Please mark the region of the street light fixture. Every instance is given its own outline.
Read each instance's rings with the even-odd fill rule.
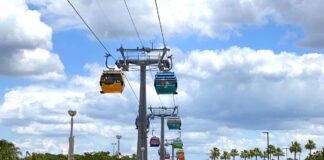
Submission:
[[[118,141],[118,150],[117,155],[119,159],[120,151],[120,139],[123,137],[119,134],[117,134],[116,137]]]
[[[141,147],[142,159],[143,160],[144,160],[144,155],[145,147]]]
[[[267,152],[268,160],[270,160],[270,156],[269,143],[269,132],[263,132],[261,133],[267,134]]]
[[[68,160],[74,160],[74,143],[73,128],[73,117],[76,115],[77,111],[73,110],[69,109],[71,110],[68,110],[68,113],[71,117],[71,127],[70,131],[69,144],[68,156]]]

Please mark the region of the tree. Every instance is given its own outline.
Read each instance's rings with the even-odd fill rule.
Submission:
[[[268,150],[269,148],[269,156],[270,160],[273,159],[271,158],[273,153],[275,152],[276,148],[275,146],[270,144]]]
[[[256,148],[253,149],[254,154],[255,158],[255,160],[257,160],[258,156],[260,156],[261,158],[262,153],[260,149],[256,147]]]
[[[223,151],[223,153],[221,157],[222,160],[230,160],[230,155],[227,151]]]
[[[241,151],[240,156],[242,158],[245,160],[249,157],[249,151],[245,150],[243,151]]]
[[[232,149],[230,152],[230,156],[234,158],[232,159],[235,160],[235,157],[239,155],[238,151],[236,149]]]
[[[220,150],[218,148],[214,147],[213,147],[212,151],[211,149],[210,158],[213,160],[218,159],[220,155]]]
[[[254,150],[249,150],[249,158],[253,159],[251,158],[255,157],[255,153]]]
[[[305,147],[308,151],[309,149],[309,155],[311,158],[312,153],[310,152],[314,149],[316,149],[316,145],[314,141],[312,140],[308,140],[307,144],[305,144]]]
[[[261,151],[260,157],[264,160],[266,160],[267,156],[267,151]]]
[[[0,140],[0,159],[3,160],[18,160],[19,158],[20,153],[21,155],[21,152],[20,152],[18,147],[14,147],[16,146],[12,143],[5,140]]]
[[[297,141],[293,141],[295,142],[292,142],[290,148],[289,149],[291,153],[294,153],[294,160],[296,160],[296,156],[298,152],[299,154],[302,150],[301,146]]]
[[[322,148],[322,149],[317,151],[312,154],[312,156],[307,156],[305,160],[324,160],[324,148]]]
[[[277,156],[277,159],[279,160],[280,156],[284,156],[284,154],[281,148],[279,147],[277,148],[276,148],[273,154],[273,156]]]

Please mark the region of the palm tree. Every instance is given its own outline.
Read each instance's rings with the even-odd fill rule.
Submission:
[[[238,151],[236,149],[232,149],[230,152],[230,156],[234,158],[232,159],[235,160],[235,157],[239,155]]]
[[[271,157],[274,152],[276,149],[276,147],[275,146],[270,144],[269,147],[269,156],[270,160],[273,159]]]
[[[241,151],[240,156],[242,158],[245,160],[248,158],[249,158],[249,151],[245,150],[243,151]]]
[[[308,140],[308,142],[309,143],[305,144],[305,148],[309,150],[309,155],[311,158],[312,153],[310,152],[314,149],[316,149],[316,145],[314,141],[312,140]]]
[[[258,156],[262,157],[261,156],[262,153],[260,149],[256,147],[256,148],[253,149],[254,155],[255,156],[255,160],[257,160]]]
[[[3,160],[18,160],[19,158],[20,153],[21,155],[21,152],[20,152],[18,147],[14,147],[16,146],[12,143],[5,140],[0,140],[0,159]]]
[[[253,159],[252,158],[256,155],[255,154],[254,150],[249,150],[249,158]]]
[[[301,146],[297,141],[293,141],[295,142],[292,142],[290,148],[289,149],[291,153],[294,153],[294,160],[296,160],[296,156],[298,152],[299,154],[302,150]]]
[[[223,153],[221,157],[222,160],[230,160],[230,155],[227,151],[223,151]]]
[[[277,159],[279,160],[280,156],[284,156],[284,154],[281,148],[279,147],[277,148],[276,148],[273,154],[273,156],[277,156]]]
[[[211,149],[210,158],[213,160],[218,159],[220,155],[220,150],[218,148],[214,147],[213,147],[212,151]]]

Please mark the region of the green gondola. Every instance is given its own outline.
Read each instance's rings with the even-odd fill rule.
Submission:
[[[180,117],[176,116],[171,116],[173,117],[168,118],[167,123],[168,128],[171,130],[181,130],[181,121]]]
[[[155,76],[154,84],[157,94],[177,94],[176,89],[177,91],[177,80],[175,75],[174,72],[166,71],[162,71],[164,72],[158,72]]]
[[[181,139],[180,138],[176,138],[178,139],[173,140],[173,144],[172,142],[173,148],[182,149],[183,149],[183,144]]]

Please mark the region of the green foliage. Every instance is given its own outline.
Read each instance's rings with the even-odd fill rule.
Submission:
[[[18,147],[14,147],[16,146],[12,143],[5,140],[0,140],[0,160],[18,160],[19,158],[20,153],[21,155],[21,152],[20,152]]]
[[[213,160],[218,159],[218,158],[220,155],[220,150],[218,148],[214,147],[213,147],[212,151],[211,149],[210,158]]]
[[[232,159],[235,160],[235,157],[239,155],[238,151],[236,149],[232,149],[230,152],[230,156],[234,158]]]
[[[324,160],[324,148],[322,148],[322,149],[317,151],[311,155],[307,156],[305,160]]]
[[[289,149],[291,153],[294,153],[294,159],[296,159],[296,157],[297,153],[302,152],[302,149],[300,144],[296,141],[294,141],[293,143],[292,141],[290,148]]]
[[[280,149],[279,147],[275,149],[273,153],[273,156],[276,156],[278,160],[279,160],[280,156],[284,156],[284,154],[281,148]]]
[[[240,157],[245,160],[250,157],[250,154],[248,150],[243,150],[245,151],[241,151]]]
[[[316,145],[314,141],[312,140],[308,140],[308,142],[309,143],[305,144],[305,148],[309,150],[309,154],[311,157],[311,151],[314,149],[316,149]]]
[[[75,160],[136,160],[136,155],[129,156],[125,156],[118,158],[115,155],[110,157],[109,152],[105,152],[101,151],[102,152],[87,152],[82,155],[75,155]],[[60,154],[56,155],[47,153],[43,154],[39,153],[33,153],[31,156],[24,159],[22,160],[67,160],[67,156],[65,155]]]
[[[227,151],[223,151],[223,153],[221,157],[221,160],[229,160],[230,159],[230,155]]]
[[[253,149],[253,153],[255,157],[255,160],[257,160],[259,155],[260,158],[262,155],[262,151],[258,148],[257,147]]]

